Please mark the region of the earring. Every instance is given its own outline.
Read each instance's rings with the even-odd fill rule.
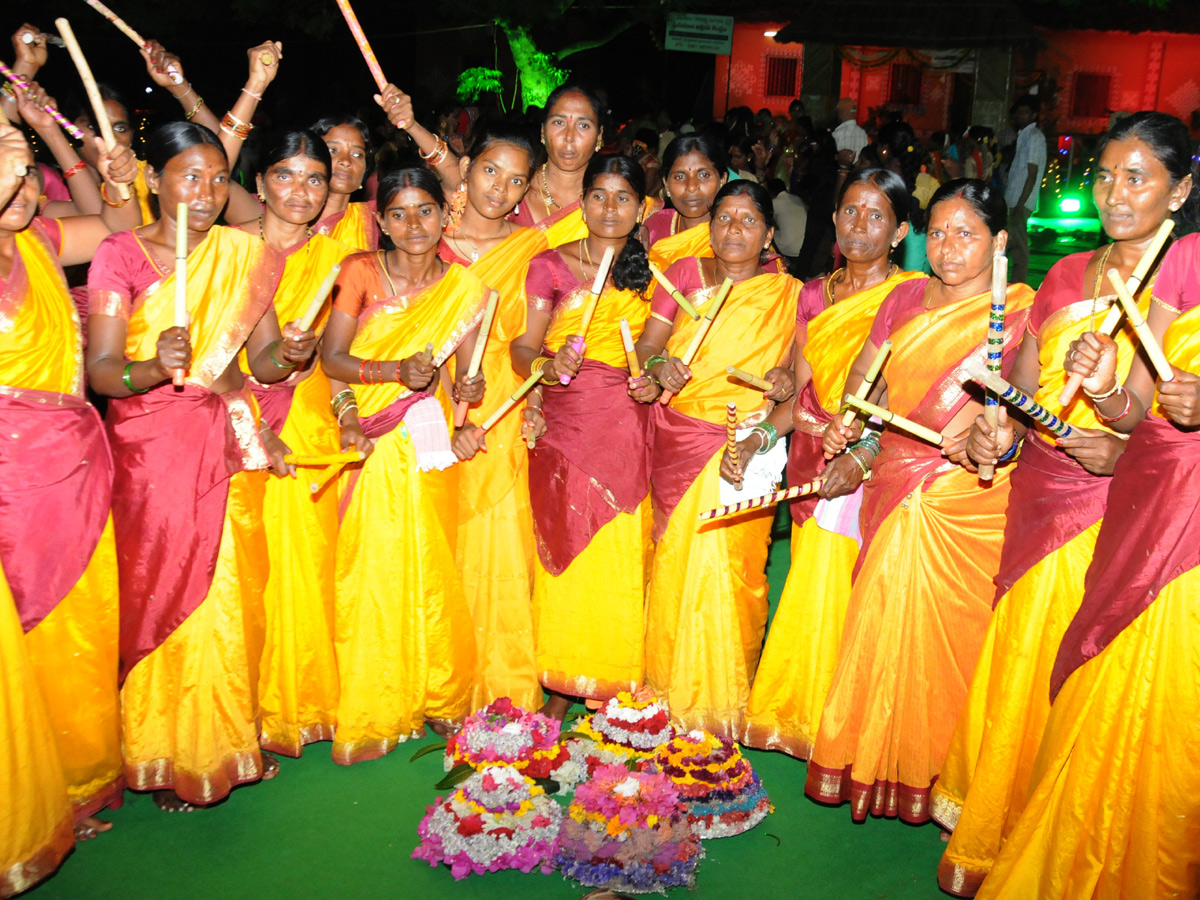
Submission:
[[[1170,212],[1176,212],[1180,209],[1180,205],[1176,203],[1173,203],[1169,205]]]
[[[897,248],[899,243],[898,241],[895,241],[891,243],[891,245],[893,249]]]
[[[595,151],[598,152],[603,149],[604,145],[603,138],[598,139],[595,147]]]
[[[260,203],[265,203],[265,198],[264,194],[261,190],[257,192],[257,197]]]

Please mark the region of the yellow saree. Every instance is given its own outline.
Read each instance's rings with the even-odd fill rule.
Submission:
[[[770,625],[740,731],[740,742],[759,749],[776,750],[807,760],[817,733],[821,711],[836,667],[851,585],[851,576],[859,548],[855,538],[824,529],[810,513],[792,528],[789,575]],[[812,388],[797,396],[793,420],[798,435],[792,438],[793,451],[806,434],[817,442],[825,427],[826,419],[806,407],[814,402],[828,417],[838,413],[850,368],[866,339],[879,306],[896,285],[918,274],[899,272],[874,287],[837,302],[807,322],[803,356],[812,369]],[[806,285],[802,293],[816,291],[818,303],[824,304],[825,278]],[[815,468],[798,474],[789,470],[789,482],[803,483],[819,474]]]
[[[334,214],[319,221],[315,226],[314,231],[355,250],[375,250],[379,244],[378,229],[372,204],[365,202],[350,202],[343,213]]]
[[[659,239],[648,249],[649,260],[663,272],[676,261],[688,257],[712,257],[713,253],[710,240],[710,227],[706,224],[691,227],[685,230]]]
[[[335,644],[341,686],[332,759],[345,765],[383,756],[411,737],[422,733],[425,720],[455,722],[468,713],[475,655],[470,614],[455,565],[458,466],[438,471],[420,471],[407,411],[403,422],[396,411],[406,402],[413,411],[430,405],[397,383],[354,386],[365,432],[377,438],[371,457],[355,467],[339,530],[336,569]],[[362,311],[350,353],[364,359],[397,360],[419,352],[432,342],[437,362],[446,360],[481,319],[487,294],[486,285],[461,266],[451,265],[440,280],[415,292],[374,303]]]
[[[646,658],[647,683],[669,702],[673,722],[685,729],[700,728],[732,738],[737,734],[759,658],[767,615],[766,561],[774,509],[757,510],[734,518],[698,525],[697,514],[719,505],[719,468],[727,403],[736,402],[742,418],[762,404],[762,393],[728,377],[726,367],[730,365],[761,373],[785,361],[792,342],[800,283],[786,274],[762,274],[735,285],[691,364],[692,378],[667,409],[657,406],[654,412],[654,465],[652,476],[656,532],[661,533],[656,547],[647,605]],[[701,324],[679,315],[664,355],[680,356]],[[719,286],[705,284],[689,298],[701,313],[712,301]],[[694,457],[686,473],[672,470],[691,444]]]

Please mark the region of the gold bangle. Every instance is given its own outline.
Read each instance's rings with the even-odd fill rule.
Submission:
[[[193,119],[193,118],[204,104],[203,98],[197,94],[197,101],[190,111],[185,114],[185,119],[189,121]],[[186,96],[186,94],[182,96]]]
[[[541,383],[549,385],[557,383],[557,380],[547,380],[545,373],[546,367],[551,361],[548,357],[540,356],[535,358],[531,366],[531,372],[536,371],[541,372]]]
[[[110,208],[121,208],[129,201],[123,199],[119,202],[114,202],[110,200],[107,194],[107,182],[101,182],[100,191],[103,202]]]

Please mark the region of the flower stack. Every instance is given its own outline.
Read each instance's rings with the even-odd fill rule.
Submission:
[[[566,877],[584,886],[636,893],[663,893],[670,887],[694,885],[695,871],[705,852],[688,824],[679,794],[668,777],[660,773],[630,771],[624,764],[598,765],[591,780],[578,787],[560,831],[556,863]]]
[[[702,730],[695,730],[677,736],[657,750],[648,767],[666,775],[678,790],[685,804],[688,822],[696,835],[703,839],[733,836],[749,830],[763,820],[772,808],[760,779],[734,742]]]
[[[669,712],[666,704],[644,689],[635,694],[623,691],[610,699],[590,717],[580,720],[573,729],[584,738],[568,742],[572,756],[591,776],[599,766],[620,763],[638,762],[650,758],[656,750],[674,736],[675,730],[669,720]]]
[[[497,765],[509,765],[534,780],[554,780],[562,787],[571,788],[584,776],[583,768],[573,760],[567,747],[559,742],[561,723],[555,718],[527,711],[515,705],[507,698],[501,698],[468,717],[461,731],[448,740],[443,764],[446,772],[465,764],[478,771]]]
[[[447,798],[439,797],[417,827],[421,842],[411,856],[430,862],[431,866],[446,864],[457,881],[475,874],[515,868],[527,874],[537,868],[548,874],[553,870],[556,843],[563,818],[562,807],[547,796],[543,790],[513,766],[498,763],[473,774]]]

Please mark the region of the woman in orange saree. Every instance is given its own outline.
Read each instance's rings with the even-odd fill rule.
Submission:
[[[264,644],[259,669],[260,745],[266,750],[297,758],[306,744],[333,739],[338,695],[338,678],[333,639],[334,565],[338,523],[337,488],[326,488],[313,495],[309,485],[320,469],[289,467],[284,476],[266,479],[261,517],[266,531],[269,571],[263,602],[265,614]],[[261,238],[286,259],[273,303],[280,322],[302,320],[325,276],[353,250],[308,228],[321,210],[327,196],[330,159],[325,143],[311,131],[285,132],[262,160],[263,173],[258,176],[258,190],[265,200],[262,216],[242,229]],[[249,374],[244,352],[241,366],[261,411],[263,444],[280,467],[286,454],[305,456],[336,454],[340,448],[337,424],[329,406],[330,382],[314,359],[282,382],[264,386]],[[313,331],[321,334],[328,318],[328,307],[323,307],[313,323]]]
[[[245,345],[251,371],[260,382],[280,381],[312,355],[316,336],[289,326],[283,339],[271,301],[283,267],[283,258],[258,238],[213,224],[227,201],[228,162],[212,132],[190,123],[172,123],[157,129],[147,144],[148,183],[158,194],[163,216],[152,225],[110,236],[101,246],[90,269],[87,371],[92,388],[110,399],[107,426],[115,464],[113,515],[121,585],[121,668],[125,773],[129,788],[155,791],[155,801],[169,812],[217,802],[238,785],[274,774],[258,747],[257,668],[262,645],[262,595],[267,557],[260,517],[263,482],[269,462],[258,435],[258,418],[235,357]],[[187,204],[186,329],[175,324],[175,269],[168,263],[177,240],[177,204]],[[186,372],[181,388],[170,384],[176,369]]]
[[[66,287],[62,266],[88,262],[115,222],[115,209],[106,216],[74,216],[59,220],[35,217],[42,176],[22,135],[10,126],[0,126],[0,428],[6,439],[0,447],[0,557],[7,610],[16,610],[18,646],[4,649],[14,655],[5,736],[16,748],[9,762],[28,758],[21,746],[47,739],[30,771],[6,768],[0,786],[16,819],[38,806],[47,789],[56,797],[61,791],[74,809],[76,835],[85,839],[111,826],[93,817],[104,805],[118,804],[123,788],[116,667],[117,647],[116,556],[110,515],[112,464],[101,420],[85,398],[81,332],[76,308]],[[132,180],[137,168],[131,153],[123,147],[111,158],[104,152],[97,157],[109,191]],[[20,862],[23,851],[10,842],[16,831],[0,837],[0,896],[23,878],[9,869]],[[30,861],[29,878],[48,874],[41,863]],[[27,724],[16,715],[20,709],[31,715]],[[40,113],[23,103],[30,120]]]
[[[640,333],[650,309],[642,294],[651,280],[644,249],[637,237],[644,182],[643,169],[626,156],[593,159],[585,174],[583,212],[590,231],[585,239],[539,254],[530,265],[526,283],[528,304],[526,332],[511,344],[512,366],[523,379],[541,370],[546,434],[529,456],[529,487],[538,554],[534,576],[533,619],[538,679],[551,695],[545,711],[563,717],[573,696],[599,701],[642,684],[644,668],[644,595],[649,570],[647,401],[653,398],[647,378],[631,383],[618,320],[626,319],[633,334]],[[612,248],[616,258],[602,287],[585,340],[578,335],[605,249]]]
[[[1064,633],[1050,678],[1051,711],[1033,769],[1027,803],[978,893],[978,898],[1193,898],[1200,890],[1200,824],[1195,813],[1200,787],[1200,747],[1193,732],[1200,717],[1200,607],[1200,476],[1200,432],[1200,234],[1179,238],[1163,259],[1147,320],[1175,375],[1155,388],[1155,376],[1139,353],[1124,384],[1117,380],[1118,349],[1113,341],[1088,332],[1070,346],[1066,369],[1085,376],[1082,386],[1097,415],[1120,431],[1133,433],[1115,468],[1082,602]],[[1187,154],[1169,168],[1187,173]],[[1185,218],[1196,222],[1194,192]],[[1179,182],[1193,192],[1187,174]]]
[[[876,312],[893,287],[918,275],[901,271],[888,258],[907,232],[909,196],[901,178],[883,169],[865,169],[846,179],[835,207],[834,226],[845,267],[805,285],[801,290],[796,323],[793,370],[799,389],[793,405],[781,404],[769,419],[780,435],[791,433],[786,482],[797,486],[823,476],[825,482],[817,493],[789,503],[793,524],[789,575],[770,626],[739,734],[742,743],[762,749],[779,750],[804,760],[809,756],[839,654],[854,565],[858,555],[858,510],[861,505],[861,468],[848,453],[824,463],[820,439],[827,423],[839,412],[850,367],[866,339]]]
[[[742,179],[726,185],[716,196],[710,228],[713,258],[679,260],[666,274],[702,313],[712,306],[722,283],[729,278],[734,285],[689,366],[680,359],[707,318],[697,322],[677,311],[675,301],[661,292],[637,349],[650,374],[663,389],[677,393],[669,405],[655,404],[652,417],[653,463],[651,478],[656,549],[647,603],[646,654],[647,683],[668,701],[673,722],[686,729],[701,728],[731,738],[736,736],[759,657],[767,616],[766,562],[773,508],[699,525],[697,515],[720,504],[718,479],[737,480],[728,463],[722,467],[727,404],[736,402],[743,425],[761,422],[774,402],[791,400],[794,383],[785,367],[793,338],[800,283],[788,275],[764,272],[759,262],[773,235],[773,210],[766,190]],[[772,448],[778,437],[765,424],[739,442],[743,460]],[[775,387],[765,395],[726,374],[728,365],[769,374]]]
[[[363,187],[368,171],[369,133],[365,124],[353,115],[323,117],[311,126],[311,130],[323,138],[331,155],[332,163],[327,200],[314,227],[315,231],[355,250],[372,251],[380,245],[375,198],[352,202],[350,198]]]
[[[931,201],[927,242],[935,278],[906,280],[885,299],[846,385],[855,391],[885,339],[894,345],[872,394],[885,397],[888,408],[945,436],[941,449],[904,432],[889,430],[883,435],[881,452],[860,445],[852,449],[873,475],[865,490],[861,521],[863,539],[847,613],[841,651],[808,767],[806,794],[833,805],[849,801],[856,822],[871,814],[920,823],[929,819],[929,792],[942,766],[991,613],[992,579],[998,568],[1009,487],[1008,467],[999,467],[991,484],[980,482],[964,451],[969,428],[982,404],[963,388],[960,370],[966,358],[982,357],[988,325],[993,258],[1006,244],[1004,203],[999,193],[981,182],[963,179],[944,185]],[[1023,284],[1008,288],[1003,337],[1008,366],[1025,327],[1033,292]],[[826,428],[823,439],[827,457],[843,450],[859,430],[836,419]]]
[[[1070,343],[1095,326],[1116,300],[1106,276],[1111,267],[1127,279],[1186,186],[1163,162],[1188,158],[1188,140],[1180,122],[1174,142],[1163,142],[1156,132],[1164,122],[1179,121],[1160,113],[1139,113],[1120,122],[1103,140],[1092,192],[1110,243],[1096,251],[1069,255],[1051,269],[1037,295],[1010,380],[1050,412],[1070,422],[1075,433],[1056,444],[1052,433],[1026,429],[1013,415],[997,440],[984,425],[973,429],[967,453],[978,462],[989,462],[1024,434],[1021,456],[1014,470],[993,616],[947,759],[933,793],[931,815],[953,834],[938,870],[942,889],[957,896],[973,896],[1024,808],[1034,762],[1050,712],[1049,677],[1063,635],[1083,596],[1085,574],[1094,554],[1114,466],[1125,446],[1081,395],[1064,407],[1059,398],[1067,378],[1061,364]],[[1118,378],[1127,376],[1137,346],[1127,322],[1114,338],[1118,348]],[[1156,270],[1150,270],[1139,301],[1143,316],[1148,311]]]
[[[703,134],[686,134],[675,137],[668,145],[663,155],[666,191],[672,205],[649,216],[645,222],[650,261],[663,271],[681,258],[712,256],[707,225],[711,219],[712,204],[717,192],[726,184],[728,163],[720,143]]]
[[[381,223],[397,249],[356,254],[347,260],[335,288],[334,306],[323,342],[322,365],[333,381],[343,449],[353,447],[371,455],[349,469],[342,497],[336,566],[335,643],[341,687],[332,755],[343,766],[380,757],[429,726],[442,734],[456,727],[468,713],[475,656],[470,615],[456,568],[457,466],[443,407],[434,396],[441,384],[441,366],[454,354],[460,370],[453,397],[474,402],[482,398],[483,376],[467,379],[465,370],[487,299],[487,287],[466,269],[437,258],[446,208],[438,179],[426,169],[408,168],[389,173],[380,182]]]
[[[465,459],[460,467],[456,560],[474,626],[476,660],[471,709],[478,709],[503,696],[525,709],[536,709],[543,703],[534,650],[531,601],[536,550],[529,497],[528,458],[523,432],[527,430],[521,413],[500,418],[486,436],[486,452],[474,453],[469,440],[463,446]],[[531,259],[546,249],[545,237],[539,229],[522,227],[505,218],[527,188],[533,168],[534,149],[526,137],[515,130],[490,128],[476,135],[470,156],[460,160],[466,201],[460,221],[445,228],[439,254],[444,261],[463,265],[500,295],[480,367],[489,388],[482,401],[468,412],[477,423],[486,420],[522,384],[509,359],[509,343],[526,331],[525,277]]]

